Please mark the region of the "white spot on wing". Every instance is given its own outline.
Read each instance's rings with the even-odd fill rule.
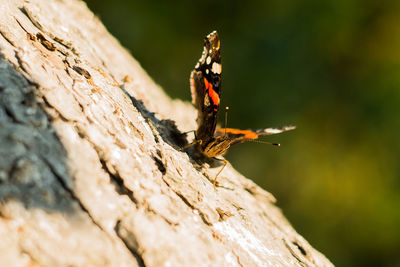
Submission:
[[[217,74],[221,74],[221,64],[219,64],[215,62],[212,64],[212,72]]]
[[[204,46],[203,51],[201,57],[199,60],[199,62],[204,62],[206,54],[206,49]]]
[[[293,126],[285,126],[281,128],[268,128],[263,130],[263,133],[266,135],[272,134],[276,134],[291,130],[295,129],[297,127]]]
[[[282,130],[280,129],[272,128],[268,128],[263,130],[265,131],[263,132],[270,134],[277,134],[282,132]]]
[[[209,55],[206,60],[206,63],[209,65],[211,62],[211,58]]]

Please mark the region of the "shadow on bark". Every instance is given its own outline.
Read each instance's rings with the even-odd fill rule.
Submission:
[[[73,198],[77,201],[72,192],[73,182],[66,166],[66,153],[51,124],[42,106],[37,102],[34,92],[36,85],[30,83],[9,63],[0,54],[0,176],[0,200],[3,204],[10,200],[17,200],[23,203],[26,208],[40,208],[52,212],[70,213],[74,211],[72,204]]]

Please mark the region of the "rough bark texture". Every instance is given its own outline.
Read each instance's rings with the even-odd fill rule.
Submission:
[[[209,164],[198,159],[193,151],[184,154],[175,148],[185,144],[186,137],[180,133],[195,129],[196,110],[188,103],[169,99],[131,56],[106,30],[99,20],[79,1],[42,1],[3,0],[0,4],[0,245],[0,266],[331,266],[330,261],[310,246],[289,224],[275,205],[273,196],[242,176],[228,165],[219,177],[220,187],[214,188],[210,181],[220,168],[209,168]]]

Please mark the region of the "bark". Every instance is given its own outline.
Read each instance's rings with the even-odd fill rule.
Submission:
[[[219,168],[209,168],[211,163],[197,158],[194,150],[185,153],[175,149],[185,144],[187,138],[182,132],[195,129],[196,112],[190,103],[169,99],[124,48],[109,33],[83,2],[75,0],[66,1],[46,0],[35,1],[3,0],[0,5],[0,260],[0,266],[330,266],[330,262],[294,230],[274,204],[274,197],[238,173],[228,164],[219,177],[220,187],[214,188],[211,182]]]

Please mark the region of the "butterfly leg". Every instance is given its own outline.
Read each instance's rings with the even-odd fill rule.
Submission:
[[[215,157],[214,159],[219,160],[217,161],[222,161],[224,164],[217,174],[214,179],[213,185],[214,185],[215,188],[217,184],[217,178],[222,171],[225,167],[227,165],[228,161],[224,159],[220,159]]]
[[[197,140],[193,141],[193,142],[186,145],[180,148],[179,147],[179,151],[182,151],[188,148],[189,147],[199,144],[201,145],[202,141],[203,140]]]

